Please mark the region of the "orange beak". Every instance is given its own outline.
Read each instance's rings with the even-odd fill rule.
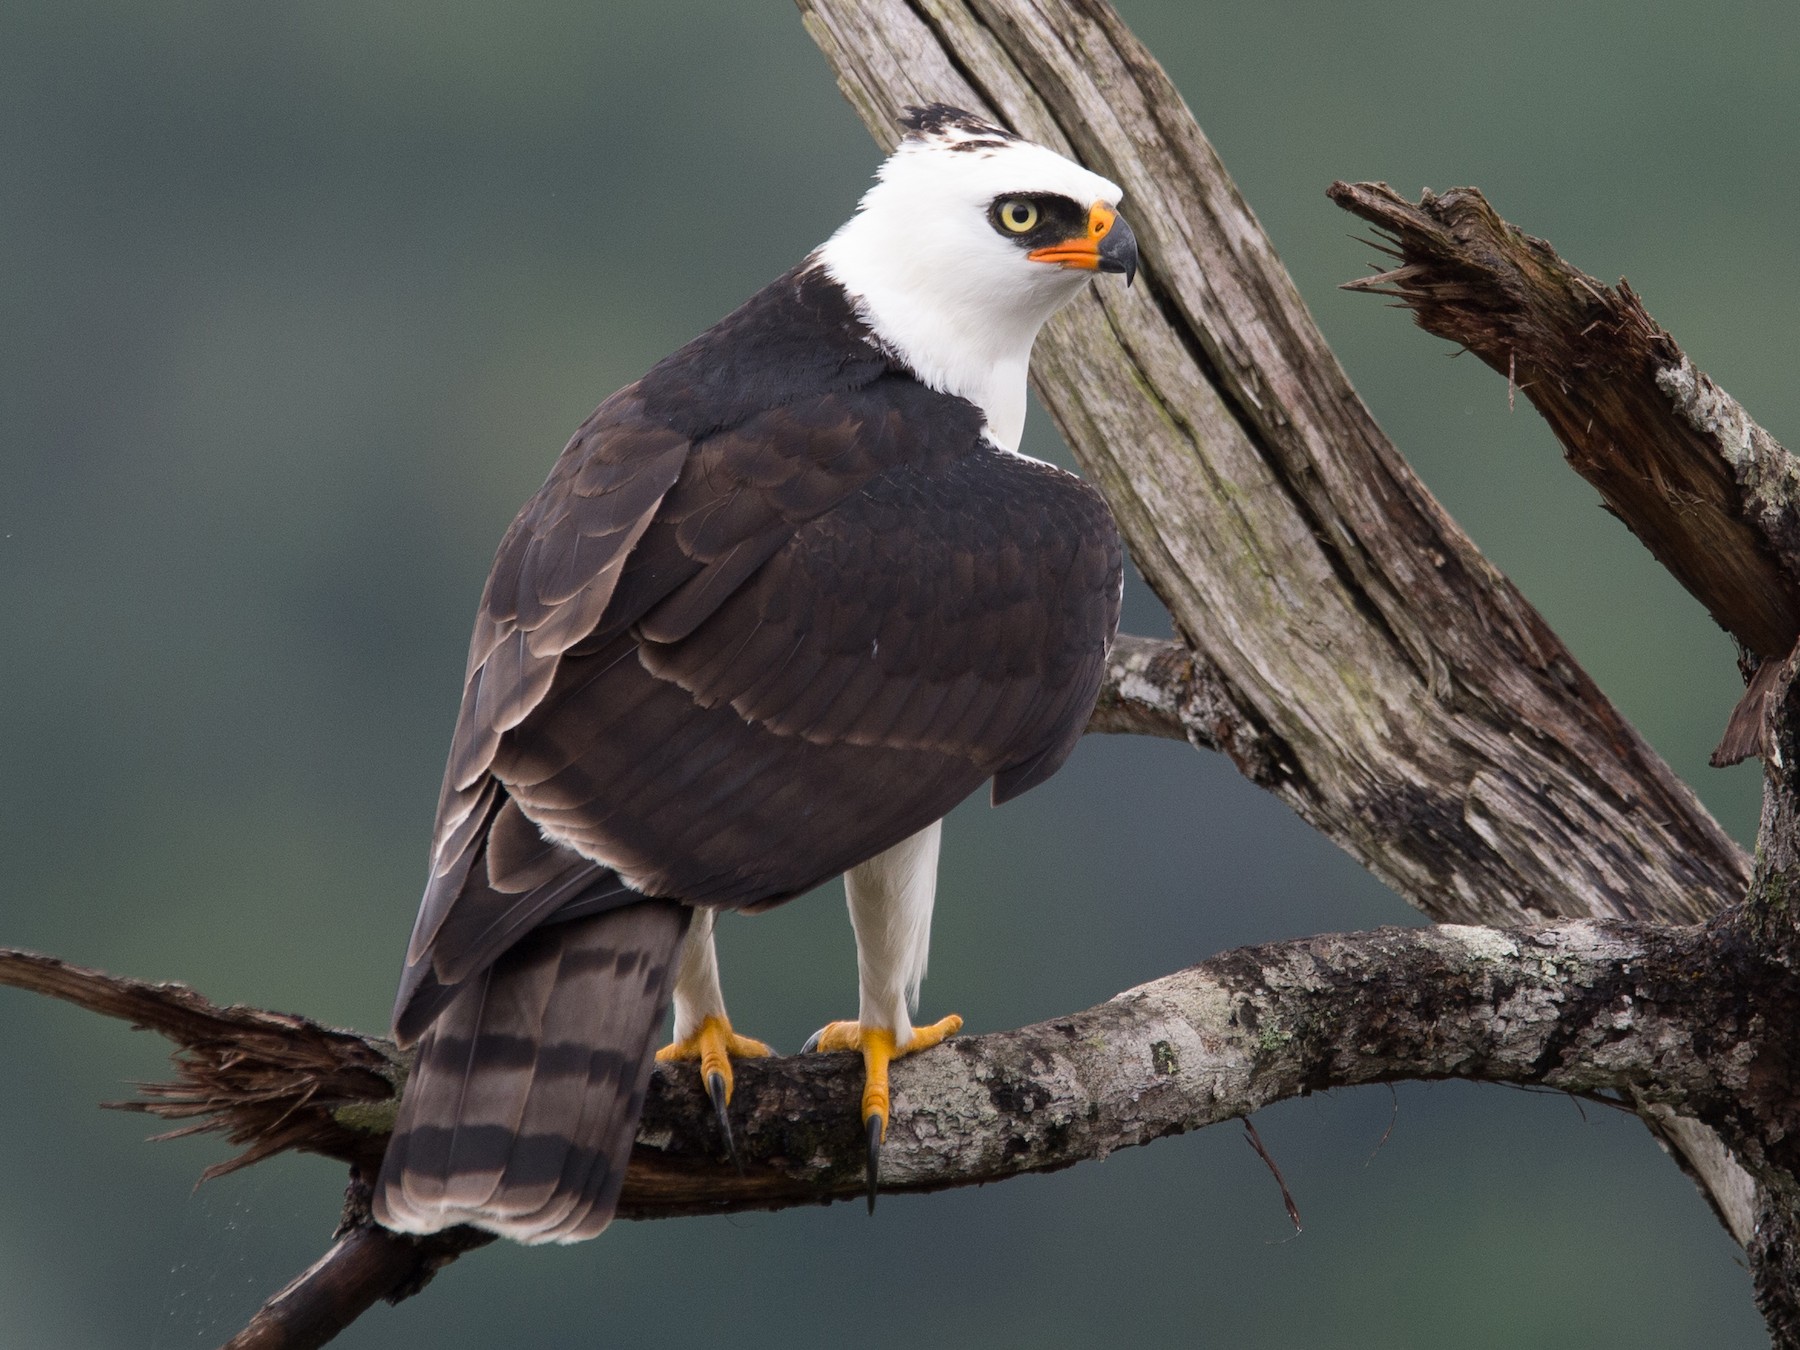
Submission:
[[[1130,228],[1116,213],[1098,200],[1091,206],[1085,232],[1081,236],[1027,252],[1030,261],[1056,264],[1066,268],[1125,273],[1128,280],[1135,274],[1137,259],[1136,241]]]
[[[1117,215],[1101,203],[1096,201],[1090,208],[1086,231],[1084,235],[1046,247],[1032,250],[1027,255],[1028,259],[1038,262],[1055,263],[1068,267],[1086,270],[1098,270],[1100,265],[1100,242],[1112,228]]]

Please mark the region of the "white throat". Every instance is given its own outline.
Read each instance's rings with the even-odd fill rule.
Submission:
[[[1016,238],[1003,238],[991,211],[1005,195],[1043,193],[1062,198],[1083,212],[1096,201],[1117,205],[1119,187],[1045,148],[1027,143],[963,111],[936,106],[916,111],[910,134],[882,166],[854,216],[815,253],[817,264],[847,292],[877,339],[932,389],[967,399],[983,411],[990,440],[1016,453],[1025,419],[1027,375],[1032,345],[1043,324],[1082,289],[1093,273],[1029,259]]]
[[[983,411],[988,437],[1003,449],[1017,451],[1025,420],[1029,361],[1035,337],[1049,317],[1080,290],[1087,277],[1066,272],[1027,296],[1007,294],[999,304],[990,286],[960,284],[954,275],[919,276],[920,268],[908,267],[904,248],[893,248],[879,219],[864,213],[849,221],[816,255],[827,274],[847,291],[875,336],[932,389],[967,399]]]

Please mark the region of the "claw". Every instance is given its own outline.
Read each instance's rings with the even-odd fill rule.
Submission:
[[[885,1130],[885,1120],[880,1114],[871,1114],[865,1121],[867,1140],[866,1167],[866,1181],[868,1213],[873,1216],[878,1191],[880,1154]]]
[[[728,1153],[739,1174],[743,1174],[743,1165],[736,1152],[734,1139],[727,1110],[730,1092],[725,1076],[721,1071],[715,1070],[706,1075],[706,1088],[715,1110]]]
[[[741,1174],[744,1168],[736,1152],[727,1111],[734,1085],[731,1059],[762,1057],[773,1054],[771,1048],[762,1042],[737,1035],[722,1016],[708,1016],[695,1033],[686,1040],[663,1047],[654,1057],[660,1062],[698,1060],[703,1084],[714,1107],[729,1155]]]
[[[832,1022],[809,1037],[802,1052],[860,1050],[864,1063],[864,1085],[860,1104],[866,1139],[866,1191],[869,1214],[873,1214],[879,1185],[880,1155],[890,1108],[889,1066],[892,1060],[936,1045],[961,1028],[963,1019],[953,1014],[931,1025],[908,1028],[908,1043],[898,1048],[894,1031],[881,1027],[864,1027],[857,1021]]]

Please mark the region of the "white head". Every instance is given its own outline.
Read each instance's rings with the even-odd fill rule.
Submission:
[[[1032,344],[1043,323],[1099,271],[1136,272],[1136,245],[1129,228],[1116,213],[1121,188],[1056,154],[958,109],[934,105],[908,111],[905,140],[885,162],[854,216],[815,255],[827,273],[853,296],[870,328],[929,386],[970,399],[985,410],[992,439],[1014,450],[1024,421],[1026,371]]]

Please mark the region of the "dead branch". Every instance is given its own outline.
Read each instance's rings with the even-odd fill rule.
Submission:
[[[207,1180],[291,1148],[366,1166],[378,1164],[384,1144],[334,1116],[342,1108],[353,1119],[353,1105],[393,1097],[404,1077],[406,1058],[388,1041],[330,1028],[304,1017],[239,1006],[219,1007],[184,985],[123,978],[35,953],[0,948],[0,984],[44,994],[161,1034],[175,1043],[178,1078],[174,1083],[142,1085],[143,1099],[111,1105],[183,1123],[162,1138],[217,1131],[245,1151],[203,1173]]]
[[[1743,897],[1749,860],[1602,694],[1546,624],[1432,499],[1355,394],[1263,232],[1167,75],[1103,0],[798,0],[805,22],[876,141],[890,146],[902,107],[939,100],[970,107],[1076,158],[1123,185],[1144,261],[1136,289],[1096,291],[1048,325],[1033,354],[1033,383],[1087,474],[1105,490],[1137,562],[1207,676],[1206,715],[1193,729],[1411,903],[1436,920],[1520,925],[1559,915],[1696,921]],[[1753,1229],[1748,1182],[1712,1137],[1679,1123],[1656,1124],[1741,1243]],[[1169,686],[1170,706],[1182,706],[1179,679]]]
[[[341,1228],[336,1242],[323,1257],[268,1300],[246,1327],[220,1350],[312,1350],[327,1343],[379,1300],[395,1302],[419,1291],[443,1267],[459,1255],[495,1240],[490,1234],[462,1227],[421,1239],[398,1234],[366,1223]]]
[[[1793,1107],[1774,1078],[1793,1058],[1787,1036],[1800,985],[1784,967],[1750,963],[1740,945],[1693,928],[1582,922],[1514,932],[1452,926],[1327,936],[1230,952],[1071,1016],[1006,1033],[964,1037],[894,1067],[894,1111],[883,1160],[883,1189],[920,1193],[1050,1170],[1248,1114],[1281,1100],[1331,1088],[1415,1079],[1457,1078],[1631,1096],[1745,1135],[1744,1149],[1789,1127]],[[177,1084],[151,1088],[136,1109],[225,1133],[258,1157],[295,1147],[368,1165],[386,1143],[395,1080],[368,1065],[403,1067],[406,1056],[379,1039],[321,1027],[301,1017],[213,1005],[181,985],[147,985],[26,953],[0,950],[0,979],[158,1030],[176,1042]],[[741,1063],[733,1109],[742,1173],[727,1159],[706,1097],[692,1072],[660,1067],[651,1088],[619,1214],[637,1219],[821,1204],[862,1195],[862,1140],[853,1103],[860,1080],[852,1055],[815,1055]],[[455,1256],[490,1239],[464,1229],[419,1240],[372,1229],[358,1183],[337,1245],[268,1304],[232,1346],[286,1350],[322,1344],[377,1299],[406,1297]],[[316,1049],[304,1062],[290,1051],[295,1040]]]
[[[1095,289],[1047,325],[1033,354],[1034,385],[1087,474],[1106,491],[1140,570],[1166,604],[1206,680],[1197,733],[1434,920],[1516,924],[1577,915],[1693,922],[1742,897],[1749,873],[1746,857],[1598,690],[1548,627],[1431,498],[1357,398],[1267,239],[1165,73],[1102,0],[799,0],[803,18],[877,142],[891,146],[902,108],[938,100],[967,106],[1074,157],[1122,185],[1144,262],[1135,288]]]
[[[1220,748],[1204,722],[1205,710],[1223,694],[1217,681],[1189,649],[1177,642],[1119,634],[1110,653],[1104,684],[1087,729],[1088,733],[1148,735],[1191,742],[1203,750]]]
[[[1345,287],[1392,297],[1411,310],[1419,327],[1471,350],[1526,395],[1560,440],[1569,464],[1600,491],[1606,504],[1732,637],[1767,668],[1780,665],[1800,635],[1800,463],[1691,362],[1624,280],[1611,288],[1571,266],[1548,245],[1503,220],[1474,187],[1424,194],[1415,206],[1383,183],[1335,183],[1328,193],[1339,206],[1378,227],[1394,245],[1398,265]],[[1724,765],[1758,752],[1772,670],[1740,707],[1713,761]]]

